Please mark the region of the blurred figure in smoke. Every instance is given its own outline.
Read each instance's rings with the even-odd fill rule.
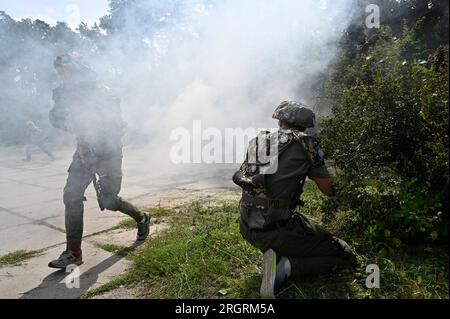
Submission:
[[[83,230],[83,214],[86,189],[92,182],[96,191],[99,205],[102,210],[119,211],[132,217],[137,223],[137,241],[144,241],[149,234],[150,220],[149,214],[140,211],[134,206],[118,196],[121,188],[122,176],[122,137],[125,124],[122,118],[119,99],[112,96],[109,89],[97,81],[96,74],[82,56],[76,52],[70,52],[58,56],[53,64],[63,84],[53,91],[54,106],[49,115],[50,121],[54,127],[70,132],[76,136],[77,142],[77,148],[68,171],[69,175],[64,189],[65,219],[67,243],[67,248],[59,258],[50,262],[48,267],[57,268],[65,268],[72,263],[78,265],[82,263],[81,245]]]
[[[38,148],[49,156],[53,161],[54,156],[45,144],[45,137],[42,130],[32,121],[28,121],[26,124],[26,135],[27,143],[25,147],[25,151],[26,155],[25,161],[30,162],[31,158],[32,151],[36,148]]]

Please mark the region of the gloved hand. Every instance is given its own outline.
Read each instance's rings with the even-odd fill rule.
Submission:
[[[252,184],[257,188],[264,188],[265,185],[264,180],[264,174],[260,174],[253,176],[251,179]]]
[[[243,171],[239,170],[234,174],[232,179],[234,183],[242,188],[250,187],[254,187],[254,186],[250,178],[246,177]]]

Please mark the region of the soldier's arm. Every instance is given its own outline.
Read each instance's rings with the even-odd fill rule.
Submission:
[[[312,158],[312,163],[313,165],[308,175],[309,178],[314,181],[317,186],[322,193],[327,196],[333,196],[333,184],[332,186],[333,181],[332,177],[327,168],[325,164],[324,158],[324,154],[320,147],[318,143],[314,143],[314,150]]]
[[[49,115],[49,120],[53,127],[61,129],[66,131],[70,129],[68,129],[67,115],[65,110],[57,106],[55,106],[50,110]]]
[[[232,180],[234,183],[242,188],[249,187],[247,186],[251,185],[251,179],[245,176],[245,172],[247,164],[247,159],[246,159],[239,169],[239,170],[235,172],[232,178]]]
[[[329,196],[333,196],[333,192],[332,181],[333,181],[331,177],[327,178],[313,178],[314,183],[315,182],[319,189],[324,195]]]
[[[98,100],[98,106],[102,113],[106,113],[108,120],[115,122],[119,126],[126,126],[126,124],[123,120],[122,112],[121,107],[121,102],[120,98],[116,95],[112,89],[107,86],[103,84],[97,84],[97,90],[99,99]]]
[[[249,177],[246,173],[248,165],[248,151],[247,149],[246,156],[246,157],[243,163],[240,167],[238,171],[233,175],[232,179],[234,183],[244,189],[247,188],[263,187],[264,183],[264,180],[263,175],[259,174]]]
[[[49,120],[53,127],[65,130],[68,130],[68,126],[67,122],[68,118],[68,110],[61,105],[59,95],[59,90],[58,88],[53,91],[53,97],[54,105],[52,109],[50,110],[49,115]]]

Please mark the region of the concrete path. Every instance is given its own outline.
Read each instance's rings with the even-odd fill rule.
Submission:
[[[0,148],[0,256],[19,250],[42,250],[43,254],[28,261],[22,266],[0,268],[0,298],[76,298],[89,289],[107,281],[127,268],[130,262],[99,248],[94,243],[102,238],[102,233],[110,229],[127,216],[117,212],[101,212],[98,207],[93,186],[88,187],[86,197],[84,223],[85,223],[83,252],[85,264],[80,267],[82,286],[78,289],[67,289],[64,280],[68,274],[47,268],[48,261],[58,256],[64,249],[65,236],[64,225],[64,207],[62,201],[62,191],[67,175],[67,169],[71,161],[72,151],[68,150],[56,153],[57,160],[49,161],[44,154],[34,154],[31,164],[24,162],[22,150],[17,148]],[[124,152],[123,170],[124,174],[121,196],[142,207],[171,207],[193,199],[217,195],[235,197],[236,190],[230,180],[233,169],[229,167],[201,167],[185,169],[170,167],[163,167],[144,161],[148,156],[147,150],[126,148]],[[134,232],[125,236],[131,246],[134,236]],[[109,237],[103,235],[103,240],[107,241]]]

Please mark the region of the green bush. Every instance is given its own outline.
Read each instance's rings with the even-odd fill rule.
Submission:
[[[322,145],[337,167],[336,186],[337,196],[327,203],[327,210],[332,213],[338,210],[350,210],[354,213],[352,226],[348,229],[358,232],[371,242],[376,244],[381,255],[387,255],[404,241],[423,239],[433,241],[448,235],[448,222],[443,213],[448,189],[449,169],[448,146],[448,72],[449,52],[448,43],[428,54],[428,59],[416,58],[423,54],[423,45],[416,36],[420,19],[411,31],[406,28],[402,37],[394,37],[388,27],[381,30],[377,42],[364,52],[360,52],[350,63],[344,52],[337,70],[324,85],[317,102],[331,107],[331,115],[322,120],[320,137]]]

